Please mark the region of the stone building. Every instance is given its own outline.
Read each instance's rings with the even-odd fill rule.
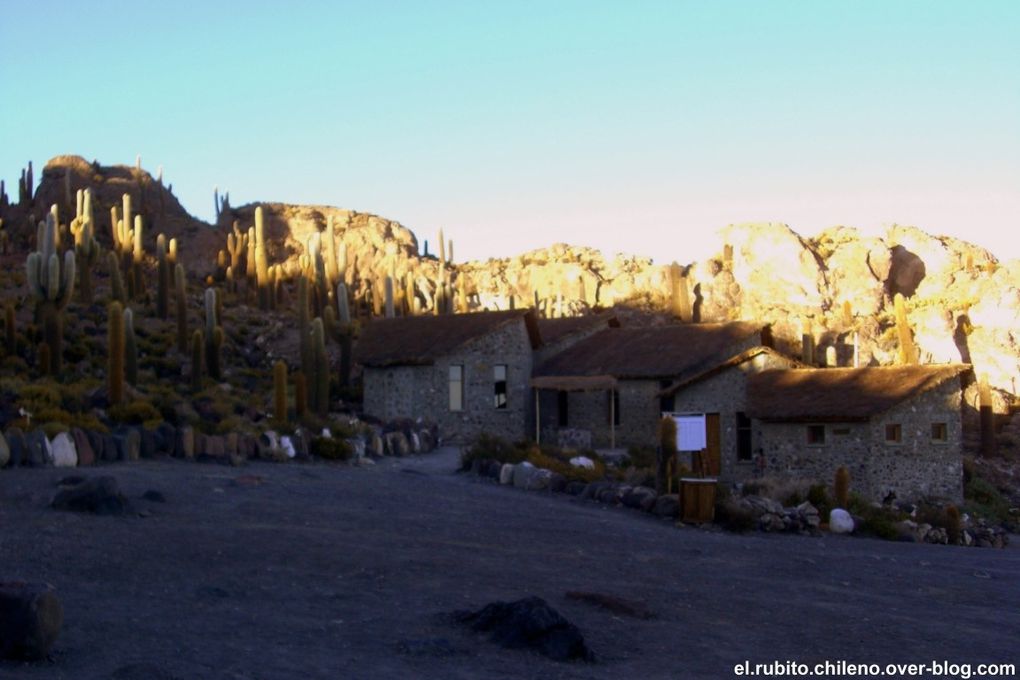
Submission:
[[[893,498],[904,500],[932,497],[957,502],[962,500],[962,427],[961,378],[971,370],[968,365],[921,365],[907,366],[764,371],[747,377],[747,410],[753,421],[753,445],[763,453],[767,474],[831,482],[839,465],[849,468],[852,490],[875,502]]]
[[[363,368],[364,412],[383,420],[422,417],[437,423],[442,437],[448,441],[466,442],[484,431],[513,441],[525,438],[532,401],[528,383],[532,374],[534,353],[541,343],[535,316],[529,309],[440,316],[416,316],[374,320],[365,326],[356,347],[354,358]]]
[[[800,363],[763,344],[736,353],[719,361],[700,366],[680,377],[658,393],[661,412],[680,416],[704,429],[704,461],[707,473],[728,482],[742,481],[754,475],[756,468],[756,452],[761,446],[749,415],[746,384],[749,376],[766,370],[796,368]],[[682,462],[695,469],[691,451],[682,451]]]
[[[539,434],[542,440],[582,448],[587,446],[599,448],[655,445],[658,424],[663,411],[673,411],[672,406],[658,394],[680,380],[736,354],[770,342],[768,327],[761,324],[742,322],[713,324],[681,324],[658,326],[606,328],[579,341],[543,362],[536,370],[532,383],[538,393]]]

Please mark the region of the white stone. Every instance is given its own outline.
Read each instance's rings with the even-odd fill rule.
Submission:
[[[321,432],[321,436],[325,438],[332,438],[332,434],[329,428],[328,427],[324,427]]]
[[[512,484],[514,476],[515,465],[508,463],[504,463],[500,470],[500,479],[499,477],[500,484],[507,485]]]
[[[280,446],[284,451],[288,458],[296,458],[296,450],[291,437],[284,435],[280,440]]]
[[[51,449],[53,462],[56,467],[73,467],[77,466],[78,458],[74,442],[68,433],[58,433],[52,442]]]
[[[854,528],[854,522],[852,517],[847,511],[840,508],[835,508],[830,511],[829,520],[829,528],[832,533],[841,534],[848,534],[853,532]]]
[[[579,467],[588,469],[592,470],[595,469],[595,464],[593,460],[585,456],[578,456],[570,459],[570,464],[575,467]]]

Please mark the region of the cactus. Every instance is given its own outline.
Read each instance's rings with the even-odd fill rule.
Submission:
[[[853,325],[853,310],[851,302],[849,300],[845,300],[842,304],[841,308],[843,325],[848,328]]]
[[[385,314],[386,318],[394,318],[395,314],[394,301],[394,292],[393,279],[388,275],[384,279],[385,299]]]
[[[125,328],[123,308],[120,302],[115,301],[109,304],[108,314],[108,383],[109,401],[111,405],[119,404],[123,400],[124,394],[125,362]]]
[[[175,300],[176,306],[177,338],[177,345],[178,349],[182,354],[186,352],[188,347],[188,337],[186,286],[186,281],[184,269],[182,264],[177,264],[174,268]]]
[[[283,423],[287,421],[287,364],[282,360],[278,360],[274,365],[274,417],[278,422]]]
[[[688,323],[692,321],[692,316],[688,286],[687,280],[682,268],[678,263],[674,262],[669,266],[669,274],[672,308],[672,312],[674,316],[684,323]]]
[[[326,353],[323,322],[321,318],[315,318],[311,323],[311,340],[312,370],[309,388],[309,400],[312,411],[318,415],[325,416],[329,409],[329,376],[328,357]]]
[[[308,395],[307,386],[307,380],[304,374],[299,371],[294,375],[295,409],[295,416],[298,420],[303,419],[307,411],[307,399]]]
[[[110,268],[111,290],[111,296],[113,300],[126,304],[127,298],[120,267],[120,261],[116,252],[110,251],[108,258]]]
[[[311,373],[311,350],[309,306],[308,283],[304,275],[298,275],[298,314],[297,329],[299,337],[299,346],[301,371],[306,375]]]
[[[441,266],[445,265],[446,261],[446,254],[444,237],[442,229],[439,229],[438,237],[439,249],[439,261]]]
[[[244,274],[246,262],[245,256],[248,249],[248,238],[247,234],[241,231],[237,221],[234,221],[232,233],[227,234],[226,249],[229,254],[229,266],[233,271],[234,278],[238,278]]]
[[[676,422],[671,416],[663,416],[660,421],[658,430],[659,440],[656,473],[656,488],[660,495],[668,492],[671,485],[668,472],[668,465],[677,452],[677,429]]]
[[[125,379],[127,383],[133,387],[137,386],[138,378],[138,362],[137,343],[134,328],[132,309],[128,308],[123,311],[124,335],[124,351]]]
[[[844,466],[840,466],[836,471],[834,481],[834,497],[837,508],[847,509],[849,502],[849,497],[850,475],[848,469]]]
[[[905,365],[913,365],[918,363],[918,354],[916,346],[913,339],[913,334],[908,321],[905,303],[902,294],[898,293],[894,297],[894,302],[897,334],[899,339],[899,363]]]
[[[133,289],[132,298],[137,299],[142,299],[146,297],[144,274],[143,224],[141,215],[135,215],[134,222],[131,262],[132,262],[131,273],[133,280]]]
[[[725,243],[723,250],[723,268],[727,271],[732,271],[733,259],[733,247],[730,243]]]
[[[207,288],[204,294],[205,316],[205,356],[208,375],[216,381],[222,379],[221,366],[221,350],[224,339],[224,334],[217,313],[217,295],[215,289]]]
[[[77,213],[69,228],[74,238],[74,247],[76,258],[76,262],[80,270],[79,283],[80,296],[83,304],[90,305],[93,300],[92,269],[99,256],[100,249],[98,243],[95,239],[95,225],[91,195],[91,190],[77,191]]]
[[[160,233],[157,238],[156,246],[157,260],[157,278],[158,278],[156,311],[159,318],[164,320],[168,317],[170,277],[170,264],[167,256],[166,239],[165,235]]]
[[[196,392],[202,390],[203,366],[203,351],[204,341],[202,331],[196,329],[192,335],[191,344],[191,389]]]
[[[961,544],[962,535],[961,518],[959,510],[955,505],[951,504],[945,507],[946,530],[948,539],[950,545],[957,545]]]
[[[12,356],[16,354],[17,346],[15,319],[15,309],[13,303],[8,301],[5,305],[5,342],[7,355]]]
[[[37,234],[37,250],[26,258],[27,282],[30,292],[36,301],[36,317],[43,324],[44,340],[50,349],[52,374],[59,375],[62,369],[62,349],[63,331],[62,314],[73,294],[76,264],[74,251],[66,251],[62,264],[56,250],[57,225],[52,211],[44,223],[40,223]]]
[[[801,339],[802,343],[801,352],[801,362],[808,366],[814,366],[816,361],[815,352],[815,340],[812,331],[812,324],[810,319],[805,317],[802,321],[801,326]]]
[[[269,278],[269,268],[267,252],[267,242],[265,236],[263,210],[259,205],[255,211],[255,250],[256,282],[258,290],[258,299],[260,309],[266,310],[270,308],[270,301],[271,292]]]

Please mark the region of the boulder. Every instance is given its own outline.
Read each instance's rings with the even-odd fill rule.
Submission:
[[[280,447],[286,453],[287,458],[292,459],[296,458],[297,452],[291,437],[287,435],[285,435],[280,438]]]
[[[368,445],[369,453],[374,456],[379,457],[386,455],[385,447],[381,436],[376,432],[372,432],[368,441]]]
[[[175,455],[177,432],[175,427],[169,423],[163,422],[158,425],[155,431],[157,452],[166,455]]]
[[[645,510],[651,509],[654,505],[657,495],[654,490],[643,486],[637,486],[631,488],[621,499],[622,504],[628,507]]]
[[[473,631],[489,633],[491,641],[509,649],[533,649],[557,661],[579,660],[592,661],[594,656],[577,627],[567,620],[540,598],[530,597],[514,602],[493,602],[477,612],[458,612],[454,614],[455,620],[471,627]]]
[[[78,458],[78,466],[89,466],[94,465],[96,461],[96,457],[89,439],[85,431],[79,428],[72,428],[71,432]]]
[[[533,473],[528,480],[524,488],[532,491],[548,489],[553,473],[548,470],[540,468],[535,468]]]
[[[62,487],[53,498],[51,505],[54,509],[78,512],[87,512],[100,515],[122,515],[129,509],[127,500],[120,491],[116,479],[109,476],[100,476],[85,479],[76,484]]]
[[[70,434],[66,433],[58,433],[54,438],[51,445],[54,466],[59,467],[76,467],[78,463],[78,455],[74,443]]]
[[[0,432],[0,469],[6,466],[11,459],[10,450],[5,437]]]
[[[27,465],[34,467],[39,467],[52,465],[52,452],[50,442],[42,430],[37,429],[29,433],[25,438],[27,449]]]
[[[390,455],[401,457],[410,455],[411,451],[411,446],[403,432],[399,431],[395,431],[385,435],[386,447]]]
[[[835,508],[830,511],[829,518],[829,531],[836,534],[848,534],[854,532],[854,521],[851,515],[846,510],[839,508]]]
[[[0,582],[0,657],[15,660],[38,660],[46,657],[56,640],[63,624],[63,608],[52,586],[47,584],[16,582]]]
[[[210,435],[205,438],[205,455],[219,462],[226,457],[226,452],[225,443],[223,437],[218,435]]]
[[[588,485],[586,483],[575,480],[567,483],[564,489],[565,493],[574,496],[581,496],[585,491]]]
[[[804,525],[813,529],[817,529],[821,523],[819,511],[814,505],[806,501],[796,507],[796,512],[800,520]]]
[[[571,458],[569,461],[572,466],[593,470],[595,469],[595,464],[593,460],[585,456],[577,456]]]
[[[107,433],[107,434],[102,435],[102,447],[103,455],[102,460],[106,462],[114,462],[118,460],[118,451],[117,444],[112,434]]]
[[[193,428],[186,425],[177,429],[174,448],[174,456],[192,460],[195,456],[195,432]]]
[[[515,465],[508,463],[501,465],[499,480],[499,483],[503,485],[508,485],[513,484],[515,473]]]
[[[515,487],[520,488],[526,488],[531,478],[537,469],[530,463],[526,461],[515,465],[513,473],[513,478],[512,482]]]
[[[293,445],[295,454],[294,458],[298,460],[308,460],[312,457],[310,452],[312,436],[310,432],[302,428],[298,428],[295,432],[291,440]]]
[[[140,436],[138,430],[133,428],[117,431],[113,434],[117,455],[117,460],[122,461],[137,461],[140,456]]]
[[[155,431],[142,427],[137,429],[139,436],[139,457],[143,459],[152,459],[156,457],[159,452],[158,439]]]
[[[96,462],[99,462],[105,460],[105,435],[99,432],[90,430],[86,430],[85,433],[87,438]]]
[[[7,443],[10,450],[10,455],[9,466],[15,467],[27,464],[27,444],[24,435],[20,429],[16,427],[10,427],[5,434]]]
[[[678,494],[666,494],[658,497],[652,509],[652,513],[660,517],[665,517],[674,518],[678,515],[680,506]]]
[[[756,495],[750,495],[740,498],[739,502],[740,506],[750,512],[755,518],[759,518],[765,514],[772,514],[780,516],[784,515],[784,509],[780,503],[770,498]]]
[[[567,480],[562,474],[556,473],[551,473],[549,480],[548,488],[551,493],[559,493],[564,491],[567,485]]]

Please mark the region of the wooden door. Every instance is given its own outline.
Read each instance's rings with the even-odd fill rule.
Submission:
[[[711,413],[705,415],[706,438],[705,461],[705,473],[709,476],[716,476],[720,475],[721,443],[720,414],[716,413]]]

